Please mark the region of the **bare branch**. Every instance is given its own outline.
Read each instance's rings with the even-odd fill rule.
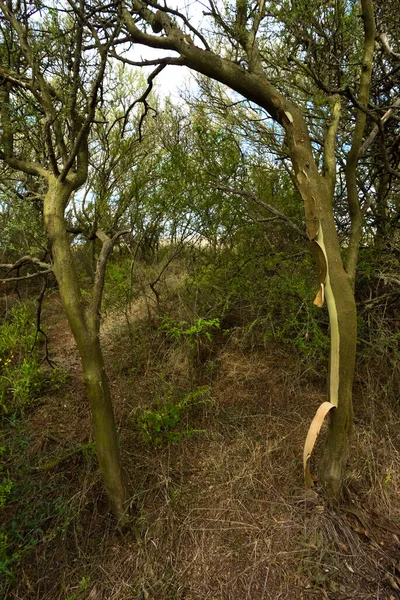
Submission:
[[[336,142],[336,138],[340,120],[341,108],[341,104],[340,95],[334,95],[334,103],[332,113],[332,119],[326,135],[323,153],[323,171],[324,175],[327,180],[332,193],[334,192],[336,177],[336,162],[335,158]]]
[[[166,37],[160,37],[142,32],[136,24],[134,19],[127,9],[128,8],[122,7],[122,12],[125,24],[131,39],[138,43],[154,48],[166,50],[176,50],[174,41]],[[153,21],[155,15],[151,11],[147,10],[146,15],[146,20]]]
[[[392,50],[388,41],[387,34],[384,32],[379,35],[379,39],[382,45],[384,50],[388,56],[397,60],[400,60],[400,53],[397,53]]]
[[[399,286],[400,286],[400,278],[394,276],[389,274],[381,274],[378,279],[382,279],[385,283],[393,283]]]
[[[197,37],[198,37],[203,44],[206,50],[210,50],[210,48],[207,41],[204,37],[189,21],[182,13],[177,10],[171,8],[166,6],[164,6],[150,0],[147,0],[147,4],[161,11],[171,14],[180,18],[192,33]]]
[[[381,144],[381,148],[383,156],[386,171],[397,178],[400,178],[400,171],[393,168],[390,164],[387,148],[385,140],[385,136],[384,127],[380,121],[378,125],[379,129]]]
[[[139,134],[139,141],[142,141],[142,126],[145,118],[150,108],[147,99],[153,87],[153,82],[156,76],[165,68],[166,64],[159,64],[149,76],[147,79],[148,85],[145,91],[140,98],[136,99],[128,108],[124,116],[124,120],[121,135],[121,139],[124,135],[125,129],[128,121],[129,115],[135,105],[139,103],[143,103],[145,109],[140,119],[138,128]]]
[[[7,278],[0,278],[0,283],[15,282],[24,280],[28,280],[41,276],[47,275],[53,272],[52,269],[48,269],[50,270],[41,271],[23,276]]]
[[[26,90],[33,91],[32,80],[21,76],[17,73],[5,69],[4,67],[0,66],[0,77],[2,80],[10,82],[14,86],[20,87]]]
[[[36,258],[27,255],[21,258],[13,264],[0,264],[0,269],[8,269],[8,273],[9,273],[16,269],[29,264],[34,264],[42,268],[51,270],[52,266],[49,264],[43,262]]]
[[[43,336],[45,344],[45,355],[41,362],[47,362],[51,368],[55,368],[55,363],[50,359],[49,354],[48,341],[48,337],[46,333],[42,328],[41,321],[43,302],[47,288],[48,282],[48,278],[46,277],[43,283],[43,285],[37,300],[38,303],[36,315],[36,329],[35,338],[32,346],[31,351],[32,352],[36,346],[39,334]]]
[[[40,164],[20,159],[13,157],[8,157],[0,150],[0,159],[4,160],[7,165],[14,169],[19,170],[28,174],[37,176],[41,176],[47,179],[51,174],[43,167]]]
[[[163,65],[184,66],[184,62],[182,59],[175,57],[164,57],[157,59],[151,60],[133,61],[122,56],[117,54],[114,50],[109,55],[122,62],[131,66],[136,66],[141,67]]]
[[[351,147],[347,157],[345,172],[347,195],[351,226],[348,246],[346,270],[350,277],[354,281],[356,271],[363,219],[358,196],[357,177],[357,169],[366,123],[366,112],[369,100],[375,42],[375,29],[374,12],[372,0],[361,0],[364,29],[364,45],[358,97],[357,102],[361,110],[357,111],[355,127],[353,133]]]

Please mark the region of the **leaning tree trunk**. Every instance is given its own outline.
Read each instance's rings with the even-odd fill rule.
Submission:
[[[64,211],[73,190],[67,181],[61,182],[51,175],[49,182],[49,186],[44,203],[44,215],[45,227],[50,240],[54,265],[54,271],[58,284],[62,303],[81,358],[84,382],[90,405],[98,461],[104,484],[113,512],[120,526],[124,526],[128,518],[128,492],[125,476],[121,462],[117,433],[108,380],[105,371],[103,358],[99,340],[99,331],[91,324],[95,319],[88,318],[81,294],[64,217]]]
[[[335,181],[334,147],[333,140],[339,113],[337,113],[327,138],[328,145],[324,173],[320,174],[313,160],[307,133],[299,114],[293,110],[294,119],[290,111],[291,127],[286,127],[289,147],[299,189],[304,202],[308,237],[312,243],[318,268],[321,288],[319,294],[319,306],[326,299],[329,314],[330,328],[330,353],[328,383],[329,401],[335,408],[330,411],[330,420],[327,437],[319,467],[319,478],[329,497],[338,500],[347,459],[349,438],[353,418],[352,399],[352,391],[354,375],[357,337],[357,321],[352,279],[347,273],[342,262],[339,240],[334,220],[333,207],[333,200]]]
[[[331,343],[328,382],[329,401],[337,408],[330,411],[330,420],[328,432],[319,466],[319,479],[331,498],[338,499],[339,497],[348,454],[349,436],[353,419],[352,392],[355,364],[357,336],[357,318],[352,279],[346,272],[342,262],[338,237],[334,222],[331,201],[328,196],[328,201],[320,203],[321,211],[319,230],[315,239],[322,262],[326,270],[324,288],[329,314]]]
[[[113,512],[122,527],[128,518],[128,494],[126,478],[121,463],[117,432],[110,392],[108,379],[105,371],[103,357],[97,332],[88,332],[84,350],[81,354],[83,377],[92,415],[92,420],[98,460],[104,483],[105,488],[111,504]]]
[[[321,464],[320,477],[329,494],[338,497],[347,454],[349,433],[352,420],[352,389],[354,374],[356,346],[356,312],[352,281],[349,276],[354,278],[362,221],[353,176],[350,188],[349,207],[352,224],[347,274],[342,263],[338,238],[334,222],[332,202],[336,179],[335,148],[340,111],[340,98],[336,98],[332,124],[329,129],[324,150],[323,170],[321,175],[314,158],[308,127],[299,109],[279,92],[266,76],[261,53],[257,43],[257,28],[263,17],[263,2],[250,30],[240,26],[235,37],[247,54],[248,69],[216,54],[209,48],[199,48],[187,32],[183,31],[166,11],[153,12],[148,2],[137,0],[132,4],[132,15],[126,6],[122,8],[121,14],[131,41],[154,48],[177,51],[179,63],[226,85],[266,110],[285,130],[284,144],[288,150],[299,189],[304,202],[309,237],[317,249],[319,256],[321,283],[321,296],[326,294],[331,328],[331,343],[329,389],[330,400],[335,407],[331,412],[330,426]],[[372,0],[361,0],[365,34],[363,60],[358,103],[366,108],[368,102],[375,34]],[[356,169],[365,125],[365,111],[360,109],[351,151],[353,159],[350,171]],[[138,27],[141,19],[152,27],[153,34]]]

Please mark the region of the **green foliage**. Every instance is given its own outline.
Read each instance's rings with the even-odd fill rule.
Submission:
[[[34,343],[35,337],[35,333],[33,305],[32,301],[27,301],[16,306],[11,312],[9,320],[1,324],[0,329],[0,357],[3,361],[12,358],[16,355],[20,356],[30,350]]]
[[[154,409],[141,409],[137,418],[136,427],[138,431],[142,432],[145,440],[157,446],[167,442],[175,442],[202,432],[201,430],[184,428],[182,422],[183,418],[193,406],[206,402],[210,392],[210,386],[200,386],[193,390],[187,394],[177,402],[174,402],[172,397],[173,391],[171,388],[167,390],[166,396],[159,399]]]
[[[356,291],[359,313],[357,322],[358,328],[358,350],[360,358],[359,365],[368,371],[368,380],[374,381],[374,394],[382,400],[394,402],[397,406],[399,401],[400,361],[400,337],[398,311],[398,253],[394,251],[385,251],[379,256],[372,247],[361,249]]]
[[[211,358],[212,341],[216,331],[220,329],[220,321],[218,317],[206,319],[199,317],[195,322],[191,324],[185,321],[178,321],[167,317],[159,329],[168,335],[166,336],[171,340],[184,345],[188,355],[190,367],[194,370],[201,366]]]
[[[122,310],[129,304],[131,292],[130,280],[131,282],[130,266],[130,262],[127,258],[122,260],[116,261],[111,260],[108,262],[107,269],[103,300],[103,304],[106,310]]]
[[[34,324],[35,321],[32,302],[28,301],[17,305],[11,312],[9,320],[0,325],[0,407],[5,414],[30,407],[37,402],[44,389],[48,388],[57,389],[66,381],[66,375],[57,369],[46,371],[41,367],[34,350],[36,332]]]
[[[9,180],[5,182],[5,189],[0,188],[0,221],[1,239],[0,244],[7,250],[7,258],[11,261],[27,254],[34,255],[39,255],[43,252],[43,248],[46,244],[46,237],[44,231],[42,219],[42,210],[40,205],[26,199],[20,199],[16,193],[16,189],[11,186],[13,182]],[[29,177],[25,176],[28,181],[22,185],[28,184]]]
[[[315,361],[320,361],[327,358],[330,345],[326,327],[322,329],[320,310],[312,304],[314,291],[309,282],[301,278],[293,277],[293,280],[285,279],[278,281],[281,285],[274,289],[275,294],[270,296],[269,300],[272,314],[280,313],[276,327],[266,334],[266,338],[273,338],[286,344],[293,344],[310,368]],[[279,311],[280,296],[283,300],[282,312]]]
[[[220,329],[220,321],[218,318],[208,319],[198,318],[195,323],[191,325],[184,321],[178,322],[171,318],[166,317],[160,329],[173,339],[178,340],[187,340],[190,347],[194,348],[199,341],[204,338],[211,342],[212,338],[213,330]]]
[[[313,276],[313,266],[307,257],[297,255],[293,258],[282,252],[272,252],[266,249],[262,252],[262,243],[250,249],[243,239],[234,252],[226,250],[214,257],[206,253],[187,283],[187,295],[196,299],[198,309],[207,314],[218,315],[221,325],[225,329],[240,329],[243,342],[250,345],[264,345],[273,340],[290,345],[297,349],[307,368],[315,361],[326,360],[329,347],[327,310],[314,307],[313,302],[318,285]]]
[[[11,369],[6,368],[1,377],[2,389],[1,405],[5,413],[9,412],[10,408],[15,409],[26,407],[37,401],[43,388],[45,382],[46,376],[35,359],[24,358],[21,364]],[[10,398],[9,404],[6,398],[8,394]]]

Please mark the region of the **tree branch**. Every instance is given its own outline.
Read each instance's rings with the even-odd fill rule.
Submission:
[[[358,110],[351,148],[347,158],[345,171],[348,202],[351,224],[346,268],[347,272],[354,282],[356,270],[361,236],[363,218],[358,197],[357,178],[357,169],[362,142],[366,124],[366,113],[362,110]],[[367,110],[369,98],[372,73],[373,60],[375,41],[375,30],[374,13],[372,0],[361,0],[364,29],[364,46],[360,80],[358,103]]]
[[[332,119],[326,135],[323,153],[323,173],[328,183],[332,196],[334,192],[336,179],[336,160],[335,156],[336,144],[336,137],[340,121],[341,107],[341,100],[340,95],[334,95],[333,100]]]
[[[8,269],[8,273],[9,273],[16,269],[29,264],[34,264],[42,268],[52,270],[52,265],[45,263],[34,257],[28,255],[19,259],[13,264],[0,264],[0,269]]]
[[[36,317],[36,329],[35,338],[31,349],[31,353],[33,351],[36,345],[38,339],[39,333],[43,336],[45,344],[45,355],[41,362],[46,361],[52,369],[56,367],[55,363],[50,359],[49,354],[48,341],[48,337],[46,333],[42,328],[41,323],[41,319],[43,302],[47,288],[48,282],[48,278],[46,277],[43,283],[43,285],[37,300],[38,303]]]
[[[400,53],[397,53],[392,50],[388,41],[387,34],[388,33],[384,32],[379,35],[379,39],[381,43],[386,54],[392,58],[397,59],[395,60],[400,60]]]
[[[39,276],[47,275],[53,272],[53,271],[54,270],[50,269],[49,270],[39,271],[35,273],[29,274],[28,274],[24,276],[5,278],[0,278],[0,283],[15,282],[25,280],[29,280]]]
[[[210,50],[210,48],[207,41],[204,37],[189,21],[182,13],[177,10],[171,8],[166,6],[164,6],[150,0],[147,0],[147,4],[161,11],[171,14],[180,18],[192,33],[197,37],[198,37],[203,44],[206,50]]]
[[[358,155],[358,159],[362,158],[372,143],[379,132],[380,129],[379,124],[376,124],[364,142],[361,147]],[[393,114],[395,108],[400,107],[400,99],[399,97],[385,113],[380,120],[381,125],[385,124]]]
[[[48,180],[50,173],[46,169],[39,164],[33,162],[27,161],[13,157],[7,157],[4,152],[0,151],[0,158],[10,167],[14,169],[19,170],[28,174],[37,176],[41,176]]]
[[[167,65],[178,66],[184,66],[185,62],[181,59],[176,57],[163,57],[158,59],[137,61],[133,61],[125,57],[118,55],[114,50],[110,53],[110,57],[111,56],[119,61],[132,66],[144,67],[149,66]]]
[[[131,229],[129,229],[118,232],[111,238],[103,231],[100,230],[96,232],[96,236],[102,241],[102,248],[99,257],[97,261],[95,277],[92,292],[92,296],[87,315],[88,321],[93,331],[97,333],[99,331],[101,315],[100,313],[105,279],[107,262],[115,244],[121,236],[130,233]]]
[[[148,85],[145,91],[140,98],[136,99],[128,108],[124,116],[124,120],[121,134],[121,138],[123,137],[129,116],[130,113],[136,104],[142,102],[145,108],[144,112],[141,116],[138,127],[139,137],[139,141],[142,142],[142,126],[145,118],[148,113],[150,107],[147,101],[147,97],[148,97],[153,87],[153,82],[156,76],[165,68],[166,64],[159,64],[148,77],[147,80]]]

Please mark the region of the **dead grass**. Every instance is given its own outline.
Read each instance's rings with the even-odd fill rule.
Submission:
[[[170,344],[152,327],[144,311],[137,315],[134,339],[121,324],[117,331],[110,319],[106,324],[108,369],[122,438],[123,459],[131,482],[132,503],[136,508],[137,533],[116,534],[95,463],[78,453],[46,473],[56,487],[66,480],[71,519],[54,538],[43,541],[24,561],[10,597],[16,600],[219,600],[394,599],[399,597],[400,576],[400,439],[398,414],[357,393],[355,400],[356,416],[343,506],[331,508],[317,492],[304,492],[302,473],[302,447],[311,418],[324,397],[324,385],[301,377],[301,368],[294,354],[280,349],[244,351],[235,339],[224,341],[209,365],[203,365],[196,377],[179,345]],[[34,465],[70,444],[80,445],[90,439],[88,413],[81,384],[75,376],[57,397],[47,398],[31,417],[33,443],[29,456]],[[209,401],[188,412],[186,425],[205,431],[194,438],[156,447],[144,442],[134,423],[138,405],[152,406],[164,387],[173,385],[176,398],[203,382],[206,372],[211,389]],[[72,349],[67,357],[72,371],[75,363]],[[60,342],[59,353],[64,352],[64,342]]]

